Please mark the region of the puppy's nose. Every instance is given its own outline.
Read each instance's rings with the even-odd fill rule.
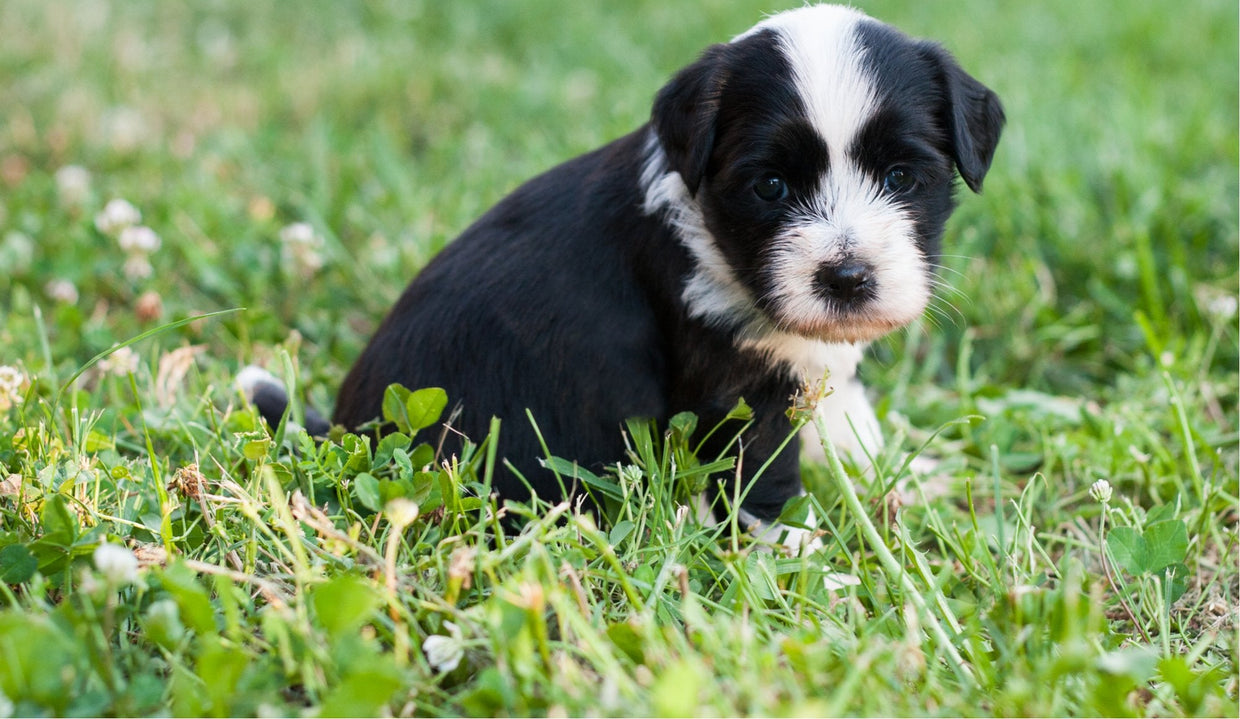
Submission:
[[[821,294],[831,299],[844,302],[855,302],[871,298],[875,290],[872,267],[859,261],[848,260],[840,263],[822,263],[815,275],[816,289]]]

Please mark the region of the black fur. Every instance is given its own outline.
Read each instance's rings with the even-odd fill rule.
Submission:
[[[755,411],[755,422],[743,438],[743,482],[771,457],[792,430],[785,413],[800,381],[789,368],[756,351],[737,348],[738,323],[696,320],[681,297],[696,262],[664,217],[644,213],[641,177],[652,132],[657,135],[668,162],[700,203],[717,245],[756,297],[762,297],[764,243],[785,217],[756,199],[751,189],[757,174],[778,165],[794,193],[812,194],[829,161],[823,142],[807,122],[786,61],[768,30],[732,44],[712,46],[657,94],[650,125],[528,181],[479,219],[430,263],[403,293],[341,386],[333,421],[353,429],[379,416],[386,385],[442,386],[460,409],[452,428],[477,441],[486,434],[492,415],[503,419],[499,451],[543,498],[558,497],[561,489],[538,460],[544,455],[524,411],[530,410],[550,451],[596,471],[625,458],[621,424],[627,417],[649,417],[661,423],[684,409],[698,413],[701,427],[713,427],[743,397]],[[884,94],[882,106],[852,151],[878,174],[897,158],[918,172],[927,196],[914,198],[925,251],[934,254],[952,204],[953,165],[976,190],[991,161],[1003,117],[996,98],[933,45],[915,43],[875,22],[862,35]],[[743,506],[761,519],[772,520],[800,487],[796,439],[766,470]],[[496,488],[504,497],[525,498],[528,489],[506,471],[496,478]]]
[[[889,138],[931,137],[936,139],[934,151],[950,158],[971,190],[981,192],[983,178],[989,169],[1006,117],[997,95],[965,72],[948,52],[936,43],[910,40],[897,30],[878,22],[866,22],[859,28],[871,68],[885,94],[883,100],[892,121],[905,126],[884,128],[882,135]]]
[[[543,453],[524,411],[530,409],[550,450],[596,472],[624,457],[622,421],[633,416],[664,421],[679,410],[696,411],[703,427],[715,426],[743,395],[760,419],[746,440],[748,475],[787,435],[791,427],[782,415],[796,386],[790,377],[774,376],[761,357],[736,351],[729,333],[687,318],[680,296],[683,278],[693,269],[691,259],[662,220],[644,215],[638,185],[645,134],[644,129],[563,165],[517,189],[440,253],[405,291],[343,383],[333,421],[352,428],[380,415],[383,388],[395,381],[410,387],[441,386],[461,408],[453,428],[476,440],[485,436],[492,415],[502,417],[500,452],[544,498],[560,494],[553,476],[539,464]],[[756,516],[771,517],[796,490],[793,486],[754,493],[771,499],[751,502]],[[796,476],[796,452],[789,452],[769,474],[790,485]],[[506,498],[529,494],[515,475],[499,475],[495,488]]]

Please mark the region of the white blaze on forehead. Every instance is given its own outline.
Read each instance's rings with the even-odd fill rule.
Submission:
[[[765,30],[775,31],[789,61],[798,93],[805,105],[810,121],[825,141],[832,167],[843,167],[847,161],[846,152],[878,103],[872,79],[865,66],[865,52],[857,37],[857,26],[869,17],[853,8],[830,5],[818,5],[784,12],[765,20],[737,39]]]
[[[865,223],[875,212],[886,213],[889,208],[879,201],[880,189],[849,154],[859,134],[879,105],[874,79],[866,66],[865,50],[858,39],[858,24],[869,20],[868,16],[851,8],[832,5],[817,5],[785,12],[767,19],[752,29],[774,31],[789,63],[797,93],[805,107],[807,118],[825,144],[828,155],[828,167],[820,194],[813,199],[813,213],[842,233],[855,233],[862,230],[856,223]]]

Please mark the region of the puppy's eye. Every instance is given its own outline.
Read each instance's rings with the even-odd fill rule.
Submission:
[[[884,186],[884,190],[892,194],[900,194],[908,191],[912,189],[917,182],[912,172],[902,167],[894,167],[887,172],[883,182]]]
[[[757,196],[764,201],[773,202],[784,199],[788,195],[788,190],[786,184],[782,178],[773,175],[764,177],[757,181],[754,186],[754,191]]]

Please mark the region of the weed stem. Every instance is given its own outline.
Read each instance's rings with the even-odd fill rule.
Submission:
[[[927,604],[919,589],[885,544],[862,504],[830,440],[823,415],[815,411],[813,420],[828,463],[829,474],[865,537],[882,564],[890,579],[897,581],[929,625],[932,634],[943,652],[950,658],[952,666],[961,680],[977,687],[977,681],[970,668],[935,615]],[[942,593],[936,586],[930,585],[937,598]],[[906,551],[916,555],[915,547],[905,546]],[[946,609],[946,600],[937,602],[940,607]]]

